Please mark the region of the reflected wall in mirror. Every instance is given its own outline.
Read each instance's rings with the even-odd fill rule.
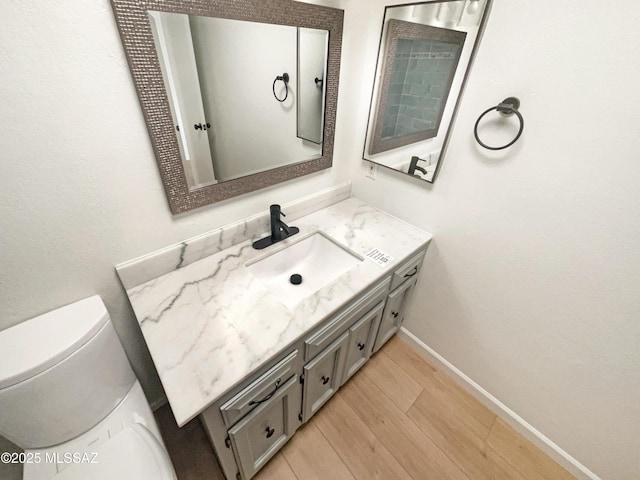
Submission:
[[[313,82],[313,75],[325,77],[328,34],[327,30],[301,29],[291,26],[260,24],[253,22],[153,11],[149,15],[171,110],[178,135],[180,150],[188,183],[192,189],[245,176],[303,160],[318,158],[322,155],[321,139],[323,92]],[[308,137],[295,134],[300,123],[310,131]],[[289,82],[276,81],[285,71],[289,76]]]
[[[488,17],[491,0],[452,0],[423,2],[412,4],[386,7],[381,36],[378,59],[363,158],[378,164],[433,183],[441,165],[451,131],[460,97]]]
[[[153,144],[171,210],[175,214],[327,168],[332,164],[333,144],[342,30],[343,10],[288,0],[257,2],[250,0],[112,0],[117,22]]]

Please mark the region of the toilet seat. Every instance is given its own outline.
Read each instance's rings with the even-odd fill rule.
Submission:
[[[96,450],[96,464],[84,463],[74,464],[69,466],[56,475],[52,480],[162,480],[176,480],[168,455],[160,443],[152,433],[141,424],[134,424],[100,446]]]
[[[84,463],[70,464],[59,473],[54,476],[52,480],[163,480],[176,480],[168,455],[158,440],[147,428],[140,424],[135,424],[126,428],[113,438],[99,446],[95,451],[95,463]]]
[[[169,480],[177,480],[167,452],[156,437],[143,424],[134,424],[125,428],[112,438],[102,443],[95,449],[88,449],[81,463],[48,464],[46,469],[25,469],[23,480]],[[47,452],[40,450],[43,461]],[[69,449],[70,454],[76,452]]]

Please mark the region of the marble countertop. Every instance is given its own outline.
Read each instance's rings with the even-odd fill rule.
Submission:
[[[300,233],[264,250],[252,249],[252,240],[247,240],[129,289],[126,289],[178,424],[182,426],[218,399],[228,390],[268,362],[279,352],[390,272],[403,260],[429,243],[431,235],[352,197],[291,222],[300,229]],[[375,247],[395,258],[384,268],[366,258],[350,270],[305,299],[292,309],[287,308],[250,273],[244,265],[297,241],[315,231],[320,231],[363,257]]]

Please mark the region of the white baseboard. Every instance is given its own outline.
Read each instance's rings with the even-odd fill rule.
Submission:
[[[524,437],[539,448],[572,474],[579,480],[602,480],[599,477],[541,433],[492,395],[406,329],[402,327],[397,335],[410,344],[423,356],[429,361],[452,377],[455,381]]]

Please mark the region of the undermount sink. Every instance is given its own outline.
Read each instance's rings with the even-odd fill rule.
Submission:
[[[317,232],[264,258],[245,266],[255,277],[284,304],[291,309],[301,301],[355,266],[363,260],[322,233]],[[295,284],[299,279],[293,275],[301,275],[301,283]]]

